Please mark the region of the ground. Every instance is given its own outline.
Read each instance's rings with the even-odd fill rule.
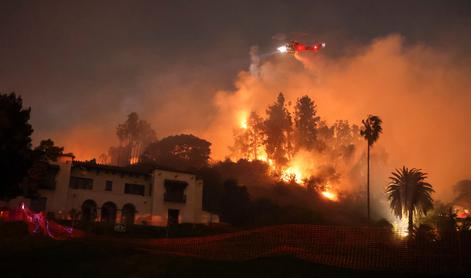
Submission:
[[[5,225],[0,225],[0,277],[193,277],[258,277],[357,277],[371,276],[380,277],[429,277],[434,276],[421,274],[362,271],[318,265],[287,256],[271,257],[239,262],[231,262],[209,261],[186,257],[158,255],[120,245],[114,242],[80,239],[61,241],[57,241],[42,237],[33,237],[23,232],[23,228],[15,229],[5,229]]]
[[[382,273],[359,271],[316,265],[291,257],[278,257],[264,258],[241,262],[227,262],[207,261],[190,258],[171,256],[155,255],[126,248],[79,241],[55,242],[50,241],[44,242],[32,241],[24,242],[20,248],[2,250],[1,260],[2,272],[8,277],[194,277],[220,277],[339,277],[383,276],[387,275],[393,277],[410,275],[391,273]]]

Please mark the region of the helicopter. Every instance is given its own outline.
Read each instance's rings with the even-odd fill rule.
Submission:
[[[297,41],[291,41],[287,43],[278,47],[277,49],[279,53],[288,53],[293,54],[301,52],[308,51],[317,52],[326,47],[326,43],[324,42],[316,43],[312,45],[309,45],[301,43]]]

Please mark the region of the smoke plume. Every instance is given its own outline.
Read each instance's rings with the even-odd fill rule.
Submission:
[[[88,115],[85,111],[68,127],[56,132],[42,133],[37,137],[50,137],[83,160],[97,157],[115,143],[115,126],[124,120],[127,113],[134,111],[152,124],[159,138],[176,133],[192,133],[212,142],[212,160],[222,160],[230,154],[229,148],[233,143],[233,129],[239,125],[241,117],[253,111],[265,117],[265,110],[276,98],[279,92],[283,92],[287,100],[293,103],[302,95],[309,95],[317,104],[318,115],[330,124],[338,120],[347,120],[353,124],[359,124],[369,113],[382,117],[384,132],[372,149],[372,196],[383,196],[390,172],[396,168],[404,165],[423,169],[427,173],[436,191],[435,198],[451,200],[451,186],[459,180],[469,179],[471,170],[471,132],[469,128],[471,93],[469,84],[470,68],[469,57],[456,58],[452,52],[445,52],[420,44],[409,44],[398,34],[376,39],[369,44],[347,48],[343,55],[333,56],[328,55],[330,41],[324,52],[314,54],[258,56],[256,48],[251,49],[251,66],[246,70],[241,70],[234,79],[234,89],[218,89],[219,83],[209,81],[219,77],[212,69],[175,67],[168,69],[168,74],[157,76],[149,72],[139,77],[132,89],[132,103],[116,102],[111,92],[123,93],[118,87],[101,88],[90,102],[90,109],[98,105],[113,105],[120,113],[100,117]],[[364,186],[363,176],[367,166],[357,157],[357,163],[342,166],[360,185]],[[359,145],[361,152],[367,148],[365,143]]]

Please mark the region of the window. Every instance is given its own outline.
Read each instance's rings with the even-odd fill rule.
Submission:
[[[112,181],[106,181],[105,187],[105,191],[112,191]]]
[[[39,180],[37,180],[37,184],[38,188],[43,189],[45,189],[54,190],[56,186],[56,177],[60,169],[61,168],[57,165],[53,165],[46,162],[40,162],[41,166],[39,166],[38,170],[44,171],[44,174],[43,174],[39,176]]]
[[[165,179],[164,184],[166,190],[164,194],[164,201],[169,202],[185,203],[186,201],[186,196],[184,193],[185,189],[188,185],[188,183],[182,181],[170,180],[166,180]]]
[[[144,196],[145,192],[145,187],[144,185],[134,184],[125,184],[125,193],[127,194],[131,194],[140,195]]]
[[[70,179],[69,183],[69,187],[75,189],[86,189],[91,190],[93,187],[93,179],[86,178],[76,177],[71,176]]]
[[[179,210],[177,209],[169,209],[168,212],[167,225],[170,226],[175,225],[179,223]]]

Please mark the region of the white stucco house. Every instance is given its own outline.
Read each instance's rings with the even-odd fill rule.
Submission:
[[[54,163],[59,166],[54,189],[41,189],[39,203],[42,210],[58,219],[70,219],[72,214],[77,214],[82,220],[129,224],[130,223],[163,226],[179,223],[214,223],[219,221],[218,216],[202,210],[203,196],[203,182],[194,175],[190,173],[158,168],[148,171],[116,166],[77,161],[70,155],[62,155]]]

